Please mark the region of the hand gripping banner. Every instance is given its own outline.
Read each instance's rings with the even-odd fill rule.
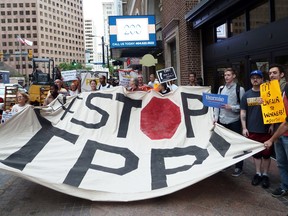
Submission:
[[[210,87],[180,87],[176,90],[164,96],[153,90],[149,92],[127,92],[122,86],[103,91],[91,92],[85,92],[74,97],[63,98],[59,97],[47,108],[40,110],[28,108],[13,117],[0,127],[0,169],[7,170],[14,174],[58,191],[75,196],[96,201],[130,201],[146,199],[165,195],[187,187],[208,177],[264,149],[263,144],[250,140],[219,125],[213,126],[212,108],[205,107],[202,103],[202,93],[210,93]]]

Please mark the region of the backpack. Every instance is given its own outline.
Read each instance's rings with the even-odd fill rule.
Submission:
[[[240,86],[237,82],[236,85],[236,91],[237,99],[237,103],[240,104]],[[224,86],[220,86],[219,91],[220,89],[219,93],[221,94],[221,93],[224,88]]]

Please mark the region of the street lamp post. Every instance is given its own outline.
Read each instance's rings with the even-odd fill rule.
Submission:
[[[106,45],[107,59],[107,64],[108,72],[110,67],[109,60],[109,47],[110,46]]]
[[[105,47],[104,36],[101,36],[101,42],[102,50],[102,63],[104,67],[105,64]],[[89,37],[100,37],[100,36],[94,35],[86,35]]]
[[[102,45],[101,43],[102,47],[102,57],[103,67],[105,64],[105,52],[104,47],[105,45],[104,40],[104,36],[101,36]]]

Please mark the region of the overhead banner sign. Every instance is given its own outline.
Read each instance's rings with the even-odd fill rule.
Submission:
[[[156,46],[156,34],[155,21],[155,17],[151,15],[138,15],[136,16],[109,16],[109,20],[110,46],[112,48],[120,48],[135,47],[139,47]]]
[[[260,89],[260,93],[262,100],[263,98],[263,102],[261,105],[264,124],[268,124],[281,123],[285,121],[286,115],[284,104],[280,88],[279,81],[277,80],[272,80],[272,81],[261,84]]]
[[[37,112],[30,107],[15,115],[4,124],[0,126],[0,169],[7,170],[19,176],[61,192],[86,199],[98,201],[131,201],[151,198],[166,195],[189,186],[206,178],[264,149],[263,144],[250,140],[219,125],[214,128],[212,114],[212,108],[205,107],[202,102],[202,92],[210,92],[209,87],[180,87],[167,96],[163,96],[154,90],[147,92],[128,92],[120,86],[103,91],[91,92],[83,92],[82,94],[64,99],[58,97],[49,107]]]

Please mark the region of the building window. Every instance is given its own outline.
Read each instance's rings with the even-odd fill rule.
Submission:
[[[274,0],[275,4],[275,19],[278,20],[283,18],[288,17],[288,2],[285,0]]]
[[[250,30],[255,29],[270,23],[270,10],[269,3],[267,0],[266,2],[259,6],[254,9],[253,9],[249,12],[250,16]]]
[[[237,17],[232,19],[230,24],[231,36],[234,36],[242,33],[245,32],[246,29],[245,14],[243,14]]]

